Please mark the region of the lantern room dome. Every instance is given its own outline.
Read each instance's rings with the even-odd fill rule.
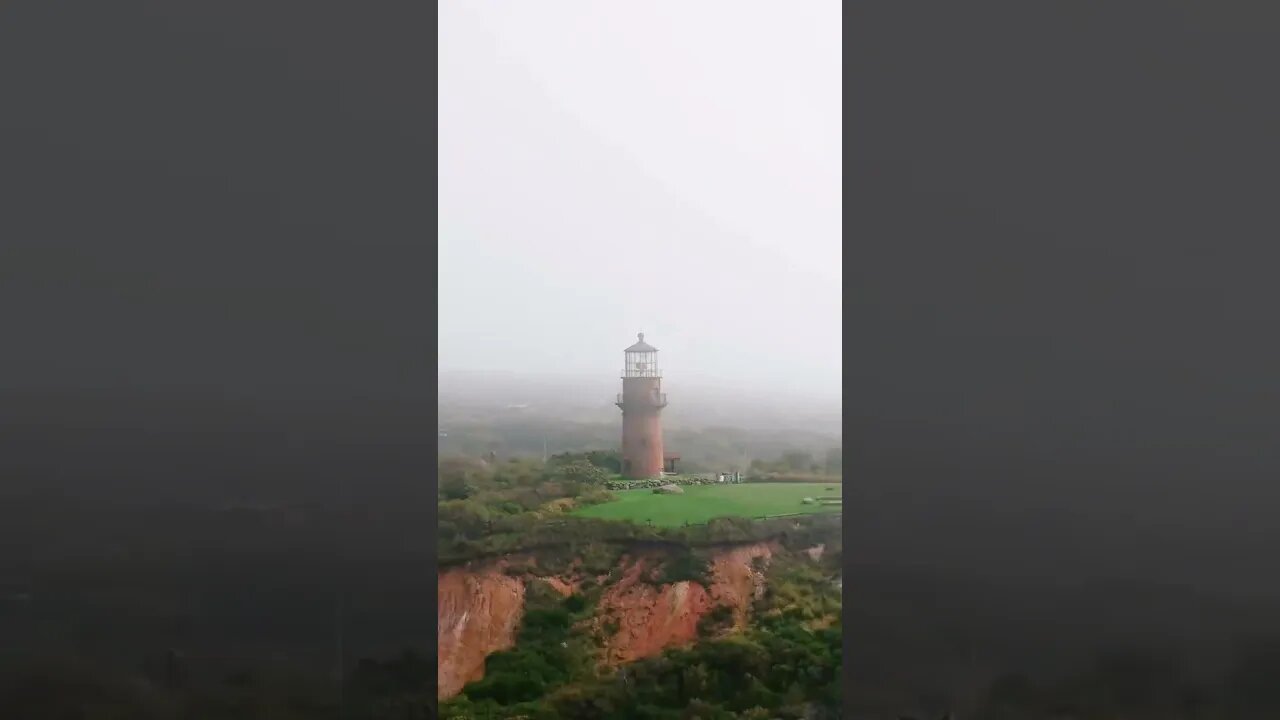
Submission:
[[[646,353],[657,352],[657,349],[648,344],[644,340],[644,333],[638,333],[638,342],[631,346],[625,349],[625,353]]]

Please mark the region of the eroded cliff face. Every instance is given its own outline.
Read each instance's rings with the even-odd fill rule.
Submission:
[[[603,641],[601,661],[613,666],[661,653],[665,648],[692,643],[699,635],[699,622],[718,605],[731,608],[732,627],[740,628],[747,622],[752,602],[764,592],[764,569],[778,547],[770,542],[730,547],[712,555],[710,584],[686,581],[657,585],[650,580],[665,558],[660,554],[623,557],[620,578],[603,591],[592,624]],[[524,608],[524,585],[522,579],[503,574],[501,563],[481,568],[451,570],[439,575],[438,697],[444,700],[457,694],[467,683],[483,678],[485,658],[491,653],[512,647]],[[565,596],[575,591],[581,580],[576,573],[567,577],[540,577]]]
[[[686,581],[656,586],[645,581],[646,575],[656,569],[659,561],[653,557],[625,558],[623,575],[620,580],[608,588],[601,598],[597,613],[597,628],[605,638],[603,661],[609,664],[620,664],[661,652],[666,647],[687,643],[696,638],[698,621],[712,608],[711,597],[706,588],[697,583]]]
[[[497,565],[482,570],[454,569],[438,574],[438,698],[454,697],[467,683],[483,678],[485,658],[490,654],[513,646],[518,625],[523,613],[525,586],[521,579],[505,575]]]
[[[712,560],[713,581],[710,590],[715,605],[726,605],[733,609],[734,628],[741,628],[746,624],[752,603],[763,595],[765,588],[764,570],[779,547],[774,543],[756,543],[732,548],[716,554]]]
[[[763,570],[776,548],[772,543],[758,543],[729,548],[714,554],[711,561],[711,582],[706,586],[696,582],[684,581],[658,586],[643,582],[645,575],[663,562],[660,557],[626,558],[623,564],[625,569],[622,579],[604,593],[599,606],[599,622],[606,635],[604,661],[609,664],[620,664],[659,654],[666,648],[690,643],[698,637],[700,620],[718,606],[731,608],[733,629],[746,625],[752,602],[764,592]]]

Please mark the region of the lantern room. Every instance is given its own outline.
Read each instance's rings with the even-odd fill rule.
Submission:
[[[644,342],[644,333],[638,333],[638,342],[624,350],[625,363],[623,373],[623,378],[631,378],[650,377],[657,378],[662,377],[657,365],[656,358],[657,349]]]

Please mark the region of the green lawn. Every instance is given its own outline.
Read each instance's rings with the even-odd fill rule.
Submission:
[[[680,495],[655,494],[651,488],[617,492],[619,500],[603,504],[590,506],[574,511],[574,515],[615,520],[630,520],[643,523],[651,520],[654,525],[668,527],[704,523],[714,518],[727,516],[754,517],[807,513],[840,512],[840,505],[802,504],[803,497],[828,498],[841,497],[841,483],[761,483],[682,486],[685,492]]]

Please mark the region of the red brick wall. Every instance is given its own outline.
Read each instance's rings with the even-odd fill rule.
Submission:
[[[663,448],[660,418],[661,408],[654,396],[661,391],[660,378],[623,378],[623,425],[622,452],[624,460],[629,462],[629,466],[624,462],[624,474],[632,478],[646,478],[659,476],[663,469]]]

